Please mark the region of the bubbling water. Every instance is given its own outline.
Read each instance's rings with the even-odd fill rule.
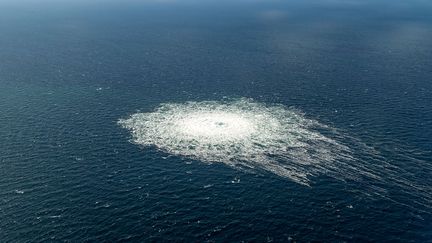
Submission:
[[[181,132],[187,136],[194,136],[200,139],[212,139],[214,142],[216,139],[229,140],[234,140],[242,139],[253,134],[256,130],[254,123],[250,120],[236,113],[219,112],[198,113],[192,114],[177,121],[175,125],[179,130],[177,131]]]
[[[388,162],[379,152],[361,142],[315,120],[308,118],[298,110],[280,105],[268,105],[244,98],[234,100],[212,101],[161,104],[158,108],[150,112],[133,114],[129,118],[120,120],[119,124],[132,132],[133,142],[146,148],[155,147],[164,152],[177,156],[198,160],[205,163],[223,163],[234,168],[254,173],[266,171],[303,185],[310,185],[311,177],[324,175],[343,181],[351,181],[361,186],[363,194],[368,197],[379,196],[411,208],[431,210],[432,192],[430,185],[412,179],[409,172]],[[387,188],[408,193],[409,202],[393,200],[387,192]],[[428,163],[418,163],[427,170],[432,170]]]
[[[223,101],[211,101],[162,104],[152,112],[134,114],[127,119],[121,119],[118,123],[131,131],[133,135],[133,142],[146,147],[154,146],[163,151],[174,155],[187,157],[207,163],[223,163],[235,168],[252,172],[257,171],[267,171],[302,184],[309,184],[309,177],[325,173],[329,173],[340,170],[342,162],[351,159],[351,153],[349,148],[324,133],[336,135],[334,130],[314,120],[306,118],[300,111],[280,105],[267,105],[248,99],[238,99]]]

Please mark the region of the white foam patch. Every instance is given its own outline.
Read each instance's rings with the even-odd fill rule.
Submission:
[[[239,100],[221,101],[189,102],[176,104],[172,103],[163,104],[152,112],[134,114],[130,118],[118,121],[124,127],[132,131],[134,143],[146,146],[155,146],[162,151],[175,155],[188,157],[207,163],[220,162],[235,168],[251,171],[264,170],[285,177],[302,184],[308,184],[311,176],[338,170],[342,161],[350,160],[350,148],[323,134],[334,134],[333,130],[317,121],[306,118],[302,113],[297,110],[278,105],[269,106],[249,99],[237,99]]]
[[[411,173],[391,163],[376,150],[357,139],[338,132],[337,130],[307,117],[298,110],[280,105],[268,105],[248,99],[238,99],[236,100],[212,101],[162,104],[152,112],[132,114],[129,118],[120,120],[119,124],[130,130],[133,136],[132,141],[146,148],[155,147],[164,152],[209,163],[223,163],[234,168],[251,172],[266,171],[304,185],[309,185],[311,178],[315,176],[326,175],[339,180],[349,180],[360,186],[360,192],[367,197],[378,196],[412,209],[429,211],[432,206],[432,190],[428,182],[417,178]],[[388,193],[389,188],[394,191],[402,191],[407,193],[408,201],[399,198],[395,199]],[[431,171],[432,167],[427,163],[418,160],[416,164],[426,171]],[[232,183],[239,183],[240,179],[236,178]]]

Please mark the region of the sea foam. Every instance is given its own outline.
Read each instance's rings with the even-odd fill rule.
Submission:
[[[132,142],[147,147],[154,146],[163,151],[174,155],[187,157],[207,163],[223,163],[235,168],[252,172],[261,171],[267,171],[301,184],[308,185],[310,177],[340,170],[351,158],[351,150],[333,137],[337,137],[333,129],[315,120],[306,118],[304,114],[298,110],[281,105],[268,105],[244,98],[234,100],[173,103],[164,103],[151,112],[133,114],[129,118],[120,120],[119,124],[131,131],[133,135]]]

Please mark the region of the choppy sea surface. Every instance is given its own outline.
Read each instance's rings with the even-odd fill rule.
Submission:
[[[432,237],[432,3],[428,1],[362,1],[358,0],[262,1],[257,0],[213,1],[174,0],[120,1],[0,1],[0,242],[84,241],[206,241],[215,242],[238,241],[324,241],[328,242],[365,241],[431,242]]]

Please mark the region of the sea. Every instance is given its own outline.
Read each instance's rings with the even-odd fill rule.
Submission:
[[[432,2],[427,0],[98,0],[91,1],[76,0],[0,0],[0,242],[427,242],[432,242]],[[349,151],[345,162],[340,150],[327,152],[306,137],[300,145],[310,148],[297,153],[302,158],[314,153],[304,164],[291,155],[290,161],[279,158],[279,164],[300,164],[308,183],[301,183],[268,170],[263,164],[243,170],[224,162],[225,146],[218,150],[218,160],[212,161],[215,150],[191,152],[178,149],[183,140],[172,140],[177,134],[168,129],[145,144],[137,142],[137,132],[121,124],[134,114],[160,114],[168,103],[199,110],[210,101],[221,105],[220,112],[239,100],[262,107],[279,107],[303,117],[298,121],[313,121],[322,125],[314,130],[330,141],[335,141]],[[265,142],[260,153],[270,157],[276,142],[257,133]],[[248,155],[250,147],[242,148],[244,164],[251,158],[258,165],[262,160]],[[144,128],[158,130],[167,128],[156,122]],[[337,170],[339,163],[350,168]],[[225,115],[227,122],[238,120]],[[205,135],[213,136],[210,131],[202,130]],[[142,140],[151,135],[143,132]]]

